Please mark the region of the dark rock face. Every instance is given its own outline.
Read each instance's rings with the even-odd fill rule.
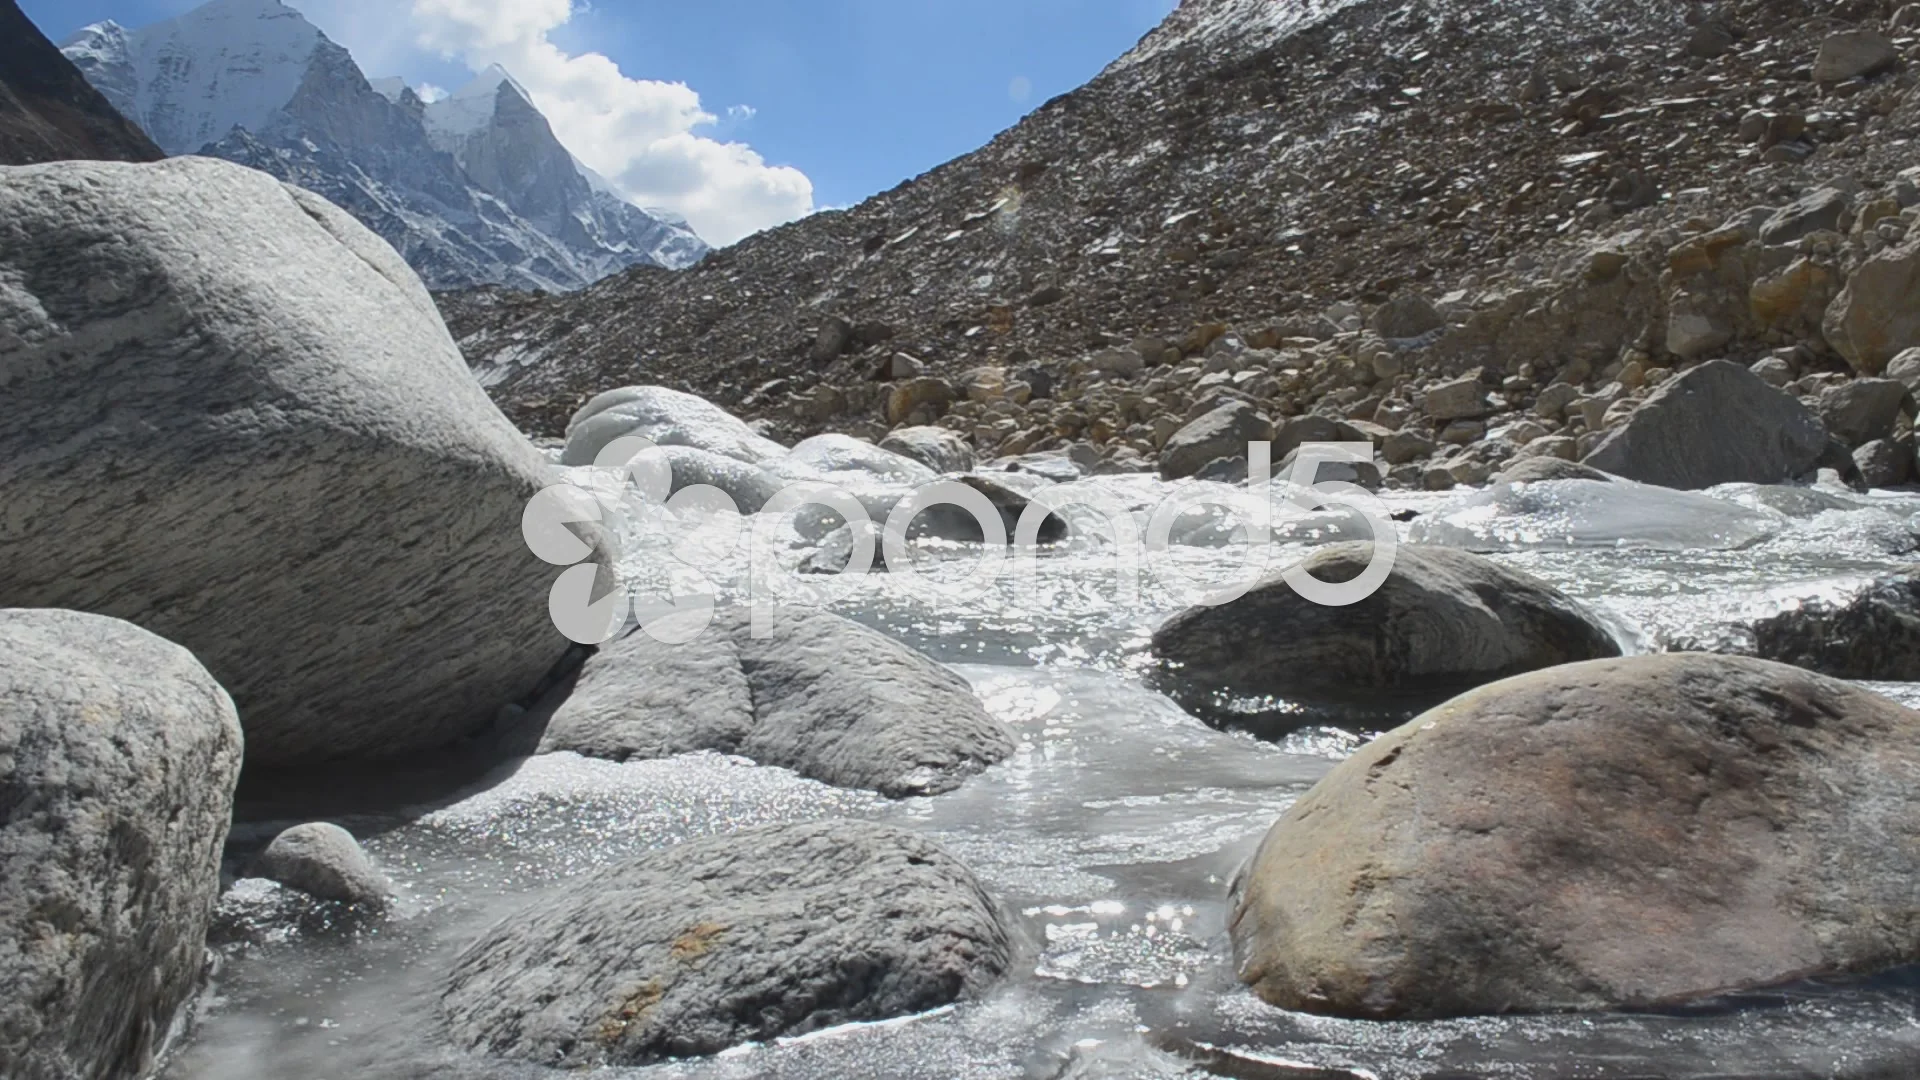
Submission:
[[[520,531],[525,506],[552,470],[477,388],[417,278],[383,241],[319,197],[225,162],[192,156],[149,165],[61,163],[0,171],[0,278],[32,284],[0,291],[0,377],[9,405],[0,415],[0,476],[9,527],[0,531],[0,603],[89,610],[124,618],[191,648],[233,694],[246,724],[249,763],[299,766],[342,757],[388,757],[434,749],[490,723],[500,708],[533,692],[567,647],[547,611],[555,569],[532,556]]]
[[[1738,658],[1677,654],[1567,665],[1486,686],[1446,703],[1374,742],[1337,768],[1280,819],[1234,885],[1231,924],[1241,979],[1281,1007],[1354,1017],[1395,1018],[1658,1006],[1815,975],[1870,972],[1920,960],[1920,918],[1911,899],[1920,864],[1920,806],[1910,796],[1920,764],[1920,714],[1853,686],[1791,667]]]
[[[1759,621],[1752,626],[1753,655],[1763,659],[1791,664],[1838,678],[1897,681],[1920,681],[1920,577],[1908,575],[1878,579],[1852,599],[1838,604],[1813,601]]]
[[[1548,666],[1619,655],[1618,645],[1583,608],[1546,583],[1461,550],[1401,544],[1385,584],[1367,599],[1345,607],[1326,607],[1303,598],[1278,574],[1223,606],[1193,608],[1165,622],[1153,636],[1154,654],[1172,667],[1172,679],[1186,687],[1235,695],[1266,695],[1308,699],[1383,690],[1444,691]],[[1361,574],[1373,553],[1370,542],[1345,542],[1320,548],[1300,566],[1322,582],[1350,581]]]
[[[0,165],[21,165],[60,160],[85,159],[142,162],[159,160],[165,155],[136,125],[126,119],[32,23],[13,0],[0,0]]]
[[[1828,449],[1828,434],[1818,418],[1797,399],[1770,386],[1745,367],[1726,361],[1711,361],[1680,375],[1655,393],[1583,460],[1586,465],[1629,479],[1679,489],[1698,489],[1731,482],[1776,483],[1801,477],[1814,469]]]
[[[575,684],[556,708],[540,747],[543,752],[568,751],[611,760],[650,759],[703,749],[738,754],[837,786],[871,789],[892,797],[935,794],[956,788],[967,777],[1007,757],[1015,747],[1011,734],[987,712],[964,679],[908,647],[847,619],[826,612],[783,609],[774,613],[771,636],[755,640],[745,611],[719,611],[708,631],[692,642],[670,646],[639,630],[605,647],[587,662]]]
[[[241,734],[231,699],[187,650],[116,619],[57,610],[0,610],[0,888],[0,1075],[21,1080],[136,1080],[147,1075],[177,1010],[199,985],[241,754]]]
[[[848,820],[759,828],[687,842],[579,882],[494,928],[456,962],[441,1003],[456,1044],[489,1055],[568,1069],[647,1064],[669,1058],[712,1054],[743,1042],[922,1012],[976,993],[1008,969],[1013,951],[998,907],[966,869],[928,840],[898,829]]]

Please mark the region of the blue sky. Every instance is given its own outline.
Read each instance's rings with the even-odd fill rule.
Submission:
[[[744,232],[772,221],[725,219],[723,203],[766,204],[752,212],[769,219],[794,217],[804,197],[812,207],[846,206],[981,145],[1044,101],[1085,82],[1166,16],[1175,0],[720,0],[691,2],[520,0],[286,0],[354,53],[369,77],[400,74],[412,83],[454,88],[488,62],[502,62],[525,84],[573,151],[635,195],[715,222],[702,232]],[[22,0],[22,8],[57,42],[87,23],[110,18],[134,28],[189,10],[192,0]],[[596,52],[619,66],[584,64]],[[699,100],[667,86],[682,82]]]

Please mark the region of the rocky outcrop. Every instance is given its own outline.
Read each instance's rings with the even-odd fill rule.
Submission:
[[[1875,971],[1920,960],[1920,927],[1910,899],[1920,860],[1911,777],[1920,769],[1920,714],[1853,686],[1779,664],[1683,653],[1563,666],[1486,686],[1448,702],[1370,744],[1339,766],[1282,816],[1234,884],[1231,926],[1240,975],[1264,1000],[1292,1010],[1382,1019],[1578,1009],[1655,1007],[1812,976]]]
[[[0,165],[21,165],[71,159],[113,160],[139,162],[158,160],[165,155],[137,126],[126,119],[34,25],[13,0],[0,0]]]
[[[199,985],[241,755],[241,734],[231,699],[187,650],[115,619],[57,610],[0,610],[0,866],[0,982],[0,1075],[23,1080],[137,1080],[148,1075],[177,1012]]]
[[[1849,277],[1845,287],[1827,310],[1823,327],[1826,340],[1862,375],[1879,375],[1898,354],[1920,344],[1920,237],[1874,255]]]
[[[385,244],[332,205],[256,172],[202,157],[145,165],[62,163],[0,173],[0,281],[0,377],[9,405],[0,415],[0,477],[13,527],[0,531],[0,604],[67,607],[120,616],[192,649],[234,696],[246,727],[250,764],[301,765],[342,757],[387,757],[438,747],[491,722],[499,708],[531,693],[568,646],[549,620],[547,595],[557,571],[533,557],[521,535],[522,512],[551,470],[475,386],[419,281]]]
[[[1012,945],[999,908],[967,870],[930,841],[895,828],[848,820],[755,828],[681,843],[577,882],[492,929],[460,957],[446,983],[441,1005],[454,1044],[486,1055],[569,1069],[644,1065],[672,1057],[709,1055],[741,1043],[923,1012],[979,992],[1011,967]]]
[[[738,754],[837,786],[874,790],[894,798],[945,792],[1014,751],[1012,735],[987,713],[967,682],[927,657],[873,630],[828,612],[785,609],[774,612],[770,636],[755,638],[746,611],[720,611],[704,634],[687,644],[666,644],[637,629],[590,657],[572,688],[562,691],[539,748],[544,752],[568,751],[611,760],[649,759],[700,750]]]
[[[1619,646],[1585,609],[1546,583],[1461,550],[1398,545],[1390,572],[1378,590],[1358,603],[1332,608],[1303,598],[1278,574],[1224,605],[1189,609],[1164,623],[1153,635],[1153,650],[1180,685],[1235,695],[1272,695],[1293,700],[1385,690],[1446,691],[1552,665],[1619,655]],[[1370,542],[1346,542],[1319,548],[1298,566],[1322,583],[1345,582],[1361,575],[1374,553]]]
[[[309,823],[288,828],[277,835],[253,862],[250,873],[304,893],[315,898],[378,910],[387,907],[394,892],[391,882],[380,872],[352,834],[340,826],[329,823]]]
[[[1770,386],[1746,368],[1726,361],[1713,361],[1683,373],[1644,401],[1583,460],[1586,465],[1640,482],[1681,489],[1698,489],[1729,482],[1778,483],[1811,474],[1826,451],[1830,440],[1819,419],[1798,400]]]

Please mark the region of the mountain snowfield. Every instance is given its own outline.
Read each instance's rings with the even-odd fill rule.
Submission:
[[[681,218],[636,207],[571,157],[521,86],[496,66],[442,100],[427,104],[397,77],[369,81],[346,51],[280,0],[214,0],[179,17],[134,30],[106,21],[80,30],[62,50],[103,94],[170,154],[206,154],[248,165],[328,197],[392,243],[433,289],[492,285],[567,292],[638,264],[679,269],[698,261],[709,249]]]

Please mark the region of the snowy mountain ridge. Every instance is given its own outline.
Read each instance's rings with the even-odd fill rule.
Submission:
[[[62,49],[95,87],[170,154],[207,154],[244,164],[329,197],[394,245],[435,289],[490,285],[568,292],[637,264],[681,268],[701,259],[708,248],[682,220],[635,207],[568,154],[527,94],[504,69],[491,68],[446,98],[427,104],[399,78],[367,79],[348,53],[281,0],[214,0],[173,19],[132,31],[110,21],[83,28]]]

